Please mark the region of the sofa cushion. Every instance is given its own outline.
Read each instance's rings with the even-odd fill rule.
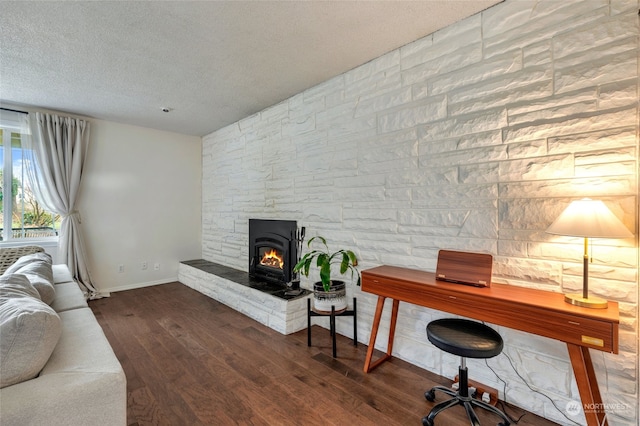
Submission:
[[[62,328],[60,318],[52,308],[38,299],[24,295],[7,295],[0,297],[0,358],[0,389],[36,377],[46,364],[60,337]]]
[[[86,298],[79,286],[74,280],[70,282],[56,284],[55,287],[56,291],[54,300],[51,304],[51,307],[58,313],[72,309],[87,308],[88,306]]]
[[[40,294],[40,299],[49,305],[53,302],[55,295],[55,289],[53,283],[53,276],[51,258],[47,253],[36,253],[24,256],[19,259],[5,271],[5,275],[10,274],[17,273],[25,275]]]
[[[40,300],[40,296],[39,293],[26,276],[21,274],[5,274],[0,277],[0,297],[27,296]]]
[[[66,264],[52,264],[53,280],[53,284],[65,283],[74,281],[74,280],[68,267]]]

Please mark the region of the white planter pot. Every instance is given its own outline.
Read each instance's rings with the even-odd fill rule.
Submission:
[[[334,306],[336,313],[347,309],[346,286],[345,282],[332,280],[330,289],[328,292],[324,290],[322,282],[318,282],[314,283],[314,310],[318,312],[324,312],[331,313],[331,307]]]

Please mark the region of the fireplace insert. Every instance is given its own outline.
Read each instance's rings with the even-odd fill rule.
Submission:
[[[297,221],[278,220],[249,219],[249,274],[251,278],[285,285],[292,281],[293,275],[292,271],[297,259]]]

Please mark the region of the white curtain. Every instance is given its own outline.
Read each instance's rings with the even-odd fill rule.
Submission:
[[[37,200],[48,210],[61,216],[62,220],[59,238],[59,255],[61,262],[66,263],[75,279],[84,287],[85,295],[93,300],[101,296],[93,284],[89,271],[81,224],[80,214],[75,208],[89,140],[90,126],[87,121],[69,117],[64,117],[52,114],[36,113],[30,115],[31,138],[22,145],[27,148],[24,156],[33,167],[26,167],[29,180]]]

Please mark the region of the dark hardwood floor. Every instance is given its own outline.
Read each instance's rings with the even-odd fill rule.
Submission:
[[[111,297],[89,302],[127,375],[128,425],[418,425],[434,404],[424,400],[424,391],[437,384],[448,384],[447,380],[403,361],[394,358],[368,375],[361,372],[367,347],[360,343],[356,349],[349,338],[338,335],[338,359],[332,359],[329,331],[318,326],[313,326],[313,347],[306,347],[306,330],[285,336],[179,283],[162,285],[115,293]],[[437,425],[469,425],[463,407],[456,407],[438,416]],[[510,406],[507,412],[516,418],[525,413],[518,425],[550,425],[554,423]],[[498,418],[477,409],[482,425],[496,425]]]

